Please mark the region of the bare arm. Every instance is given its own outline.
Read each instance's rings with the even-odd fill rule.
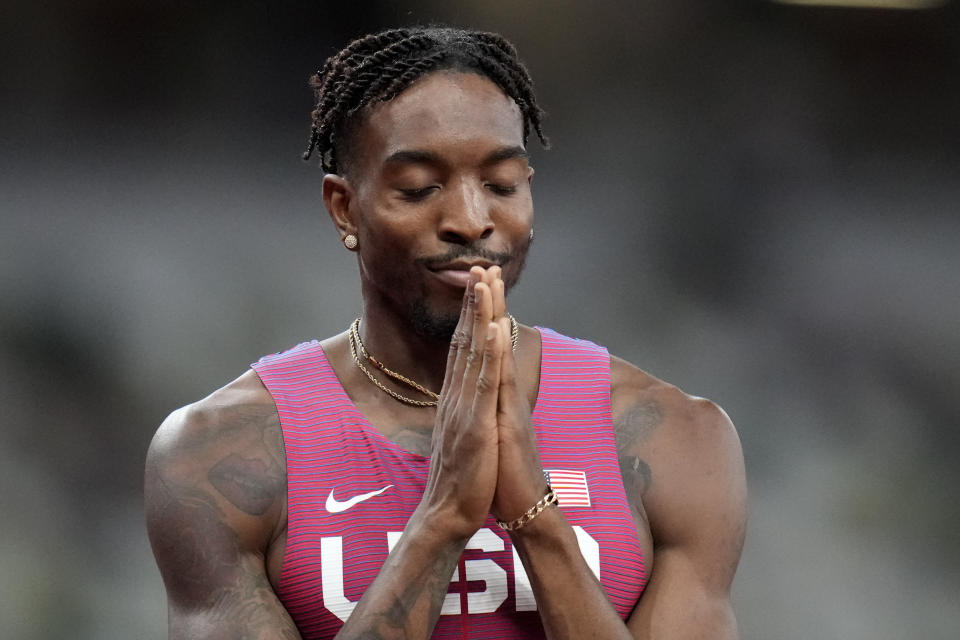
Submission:
[[[710,401],[690,397],[665,384],[659,389],[636,398],[631,408],[660,418],[660,423],[621,442],[622,468],[644,470],[631,482],[625,482],[630,500],[646,509],[655,545],[655,567],[643,596],[627,624],[637,638],[694,640],[702,638],[732,640],[738,637],[736,621],[730,601],[730,588],[742,551],[747,517],[747,495],[741,446],[734,427],[724,412]]]
[[[736,433],[724,412],[708,401],[692,398],[652,378],[621,361],[615,372],[615,413],[619,447],[627,494],[637,513],[649,518],[656,550],[653,574],[642,599],[626,624],[621,620],[580,553],[574,533],[559,509],[549,509],[511,537],[530,578],[547,636],[553,640],[572,638],[633,638],[649,640],[711,638],[736,639],[736,624],[729,601],[729,587],[740,556],[746,517],[746,496],[742,457]],[[516,494],[539,484],[534,474],[507,471],[530,469],[530,461],[516,457],[527,446],[519,436],[508,451],[501,450],[501,491]],[[512,396],[509,374],[502,376],[501,399]],[[523,430],[505,421],[512,433],[523,434]]]
[[[174,413],[160,428],[148,454],[146,473],[147,522],[151,541],[168,593],[170,639],[215,639],[298,640],[300,636],[292,620],[276,596],[265,570],[266,551],[282,518],[282,498],[285,488],[278,420],[272,405],[234,404],[251,400],[232,389]],[[423,510],[410,521],[395,549],[337,637],[366,639],[428,637],[435,623],[453,571],[469,535],[458,540],[433,522],[440,514]]]
[[[276,596],[264,570],[266,553],[284,521],[285,469],[279,420],[271,398],[254,374],[250,373],[203,401],[174,413],[159,429],[148,454],[145,490],[149,536],[167,588],[171,638],[248,638],[277,640],[300,638],[295,625]],[[497,478],[497,394],[503,337],[493,320],[489,285],[479,284],[476,297],[465,296],[460,323],[450,349],[445,380],[434,429],[430,471],[424,496],[397,544],[337,636],[342,639],[429,638],[436,623],[454,568],[467,542],[487,518]]]
[[[281,518],[285,488],[281,435],[274,405],[254,375],[249,373],[203,401],[173,413],[158,430],[148,454],[145,478],[145,503],[149,536],[167,590],[170,639],[211,639],[246,638],[262,640],[292,640],[301,638],[289,615],[278,600],[265,572],[265,554]]]

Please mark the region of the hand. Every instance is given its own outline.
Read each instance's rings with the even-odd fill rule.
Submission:
[[[505,291],[499,267],[493,267],[491,287],[495,320],[498,324],[503,335],[497,413],[499,458],[497,484],[492,507],[492,514],[502,521],[510,521],[518,518],[545,495],[547,483],[543,477],[529,403],[519,384],[518,368],[510,340],[511,324],[506,312]]]
[[[452,339],[433,432],[430,468],[425,491],[418,510],[422,517],[438,516],[432,528],[448,533],[452,538],[468,538],[483,524],[490,510],[497,481],[498,457],[497,401],[500,382],[501,362],[505,337],[500,326],[493,321],[494,307],[486,270],[474,266],[466,291],[457,328]]]

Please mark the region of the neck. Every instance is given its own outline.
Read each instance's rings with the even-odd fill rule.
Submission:
[[[365,347],[370,354],[389,368],[421,384],[432,391],[439,393],[443,383],[449,346],[449,338],[425,335],[415,330],[408,318],[399,316],[395,309],[385,307],[367,300],[364,304],[364,311],[360,321],[359,333]]]

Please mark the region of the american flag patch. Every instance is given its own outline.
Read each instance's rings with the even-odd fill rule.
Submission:
[[[585,473],[581,471],[565,470],[555,470],[544,470],[547,481],[555,492],[561,507],[590,507],[591,505]]]

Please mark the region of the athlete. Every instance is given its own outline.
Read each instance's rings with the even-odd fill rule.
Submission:
[[[324,201],[345,248],[357,256],[363,295],[363,314],[343,333],[263,358],[239,378],[206,398],[171,414],[158,431],[147,455],[145,492],[148,532],[167,589],[170,638],[377,638],[726,639],[738,637],[729,591],[745,535],[746,493],[741,448],[731,421],[714,403],[685,394],[589,342],[518,324],[507,309],[506,294],[519,277],[533,237],[532,170],[526,149],[531,132],[546,145],[531,82],[512,45],[498,35],[441,28],[390,30],[356,40],[329,60],[312,80],[317,99],[309,151],[321,157]]]

